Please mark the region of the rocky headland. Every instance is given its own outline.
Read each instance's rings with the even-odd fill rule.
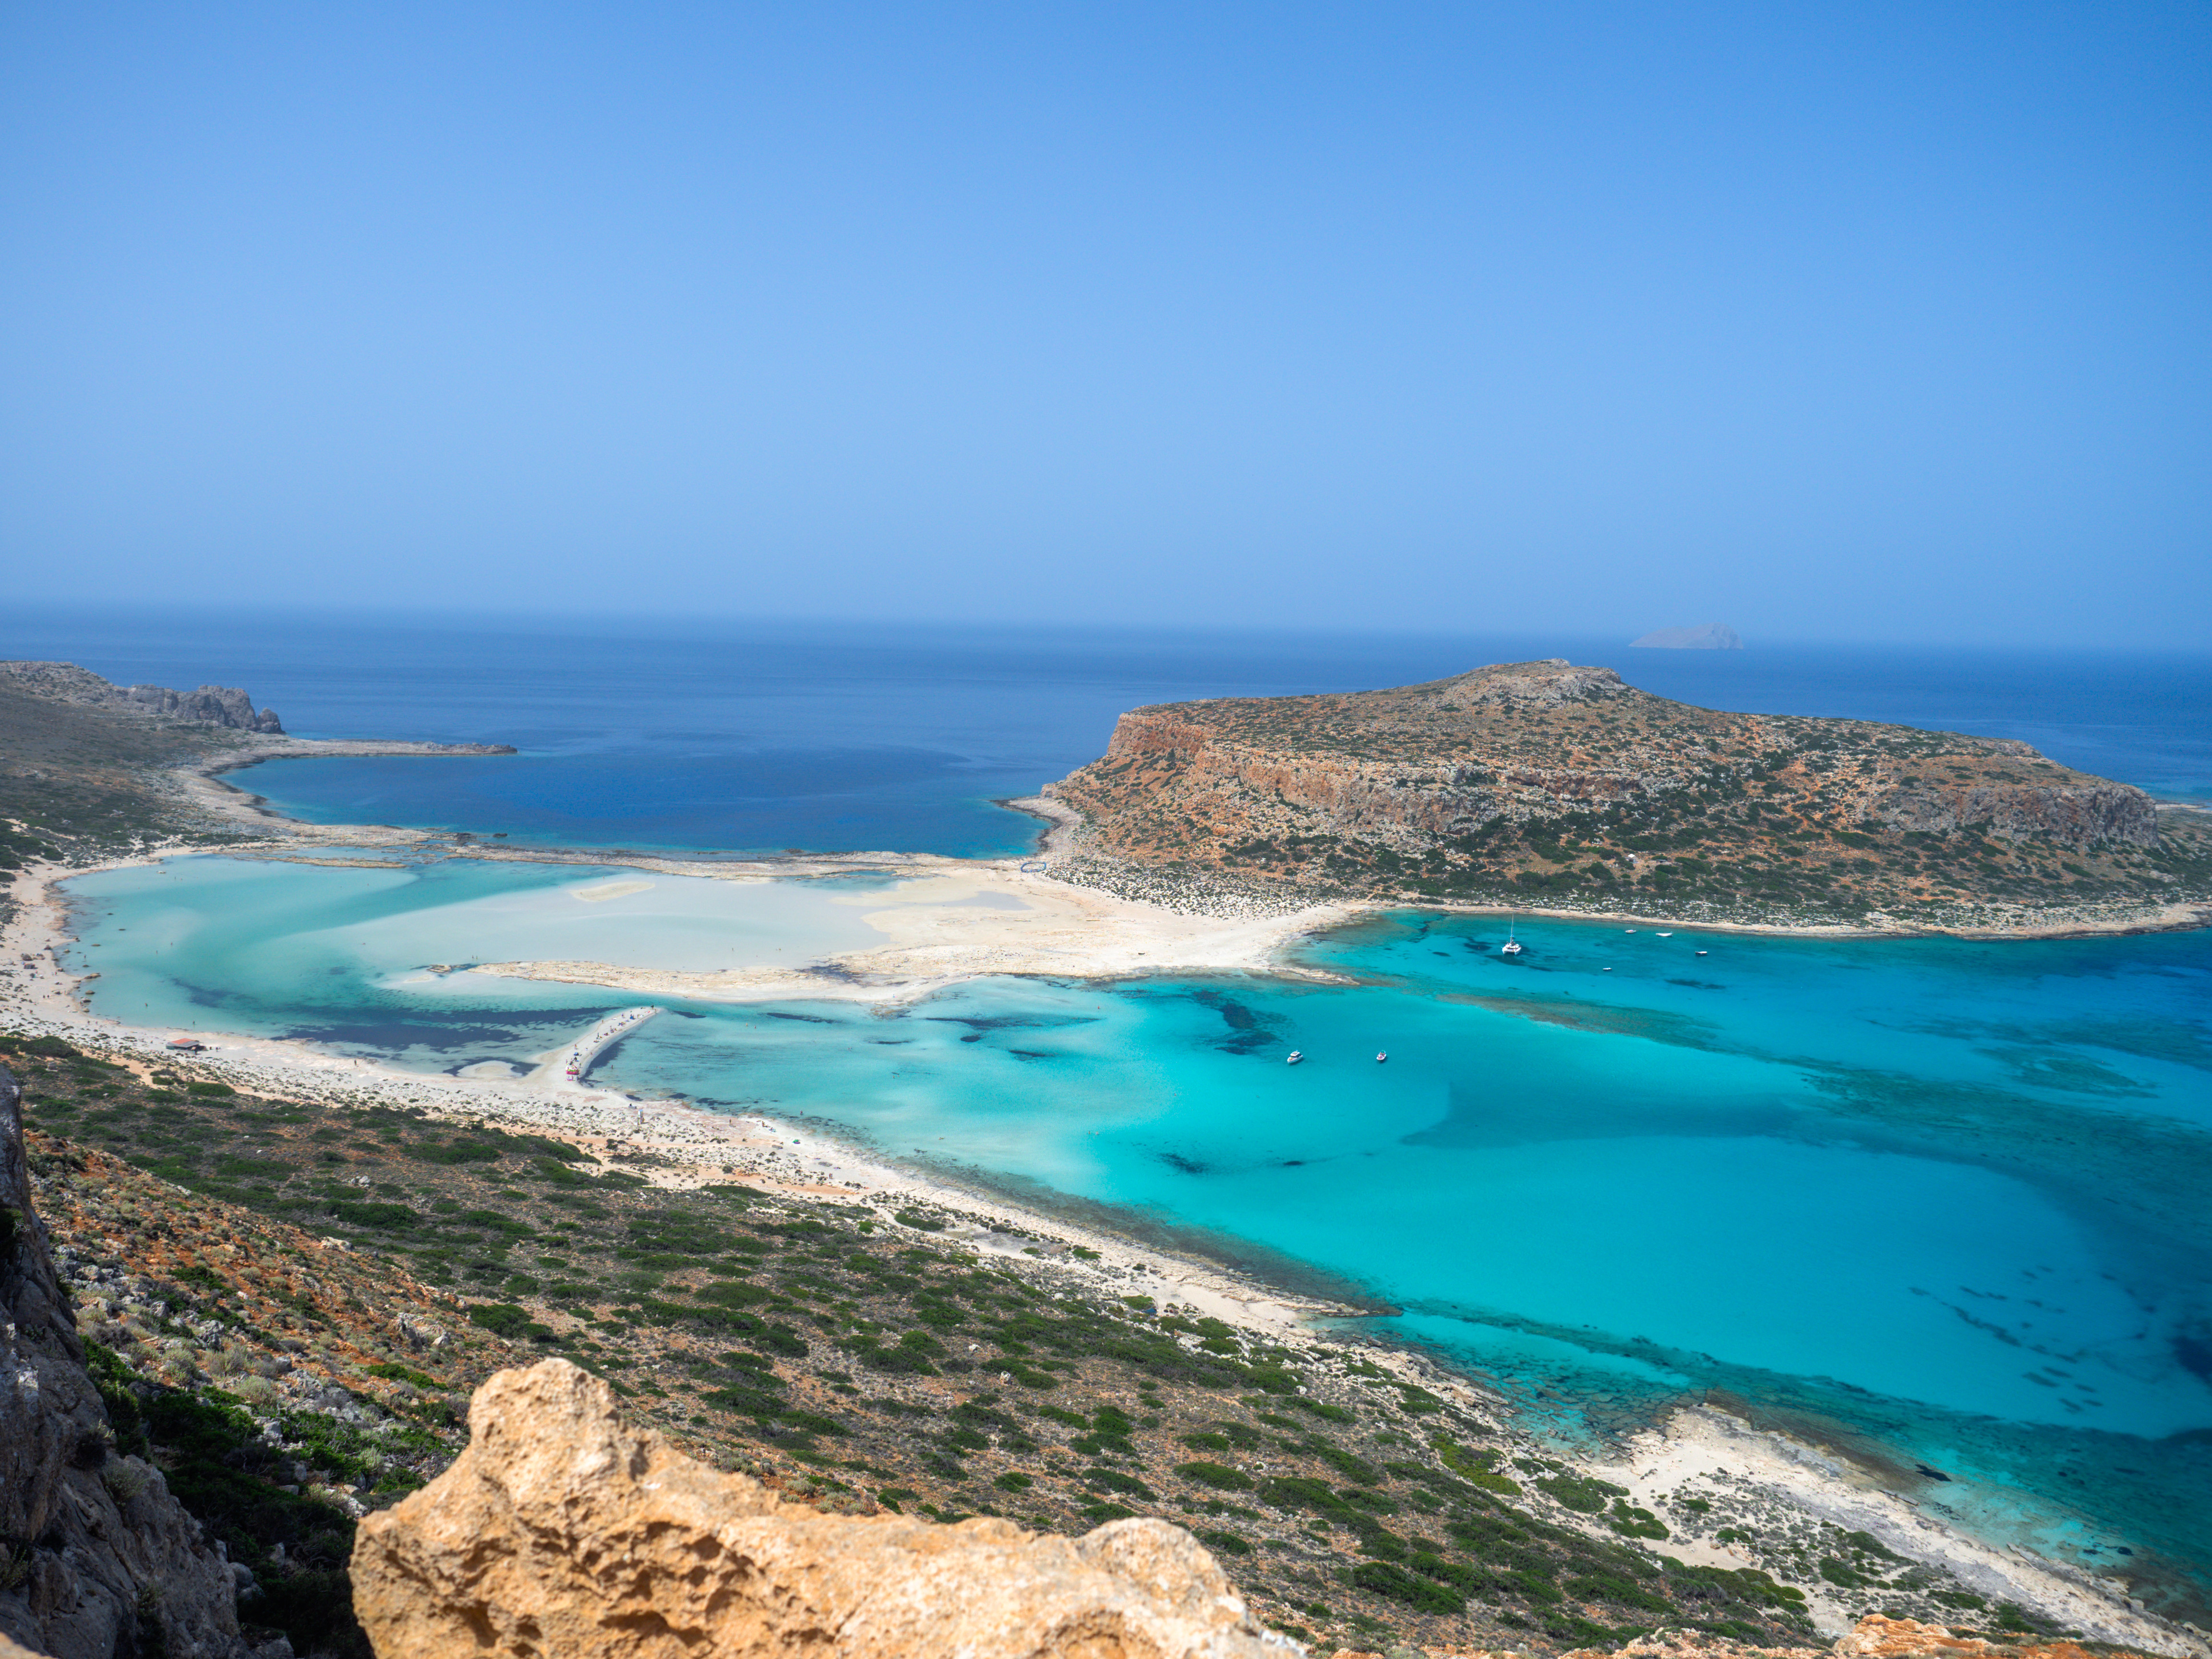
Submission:
[[[282,735],[284,728],[274,708],[255,709],[247,693],[241,689],[206,684],[186,693],[149,684],[120,687],[74,664],[15,660],[0,663],[0,672],[16,687],[44,700],[154,718],[161,718],[257,733]]]
[[[287,828],[249,795],[212,781],[216,775],[271,759],[376,755],[446,756],[514,753],[511,745],[301,738],[288,736],[274,709],[256,709],[246,690],[211,685],[185,693],[150,684],[121,688],[76,665],[53,662],[0,661],[0,872],[36,860],[79,866],[162,845],[218,843]]]
[[[1323,896],[1489,904],[1799,926],[1972,927],[2021,931],[2092,928],[2116,908],[2147,925],[2199,925],[2212,915],[2212,828],[2199,812],[2165,811],[2143,791],[2057,765],[2024,743],[1860,721],[1720,713],[1655,696],[1626,685],[1613,670],[1554,660],[1492,665],[1434,683],[1363,693],[1161,704],[1122,715],[1106,755],[1047,791],[1080,819],[1070,854],[1175,878],[1237,881]]]

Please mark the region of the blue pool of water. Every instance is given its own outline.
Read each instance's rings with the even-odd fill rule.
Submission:
[[[1516,963],[1490,921],[1406,913],[1374,918],[1306,947],[1342,984],[1240,976],[1091,983],[981,980],[894,1010],[823,1000],[747,1006],[681,1004],[610,1052],[595,1076],[632,1091],[813,1119],[890,1155],[927,1163],[1364,1298],[1374,1328],[1431,1346],[1504,1388],[1562,1437],[1625,1427],[1699,1389],[1720,1389],[1773,1420],[1909,1469],[1922,1460],[1960,1478],[1918,1494],[1986,1532],[2103,1566],[2123,1543],[2202,1593],[2212,1543],[2212,936],[2198,933],[2037,943],[1811,941],[1523,920]],[[94,1008],[131,1021],[289,1036],[430,1069],[533,1054],[633,994],[417,971],[480,927],[508,942],[553,925],[601,929],[592,956],[668,946],[648,894],[589,904],[569,895],[636,872],[450,861],[392,872],[196,859],[73,883]],[[796,891],[753,915],[764,938],[802,949],[819,895]]]

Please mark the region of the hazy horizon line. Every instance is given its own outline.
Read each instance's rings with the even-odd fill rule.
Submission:
[[[1756,656],[1765,651],[1828,648],[2045,653],[2052,655],[2212,657],[2212,645],[1966,635],[1832,634],[1749,629],[1723,615],[1652,620],[1638,628],[1595,622],[1478,626],[1340,625],[1220,620],[1199,623],[1076,619],[1048,617],[969,618],[826,611],[678,611],[641,605],[585,611],[549,607],[416,605],[399,604],[131,601],[117,604],[38,599],[10,602],[11,627],[0,628],[0,659],[52,660],[10,649],[9,637],[42,617],[78,626],[104,617],[131,629],[167,621],[225,619],[234,624],[343,621],[429,633],[493,629],[521,634],[590,634],[609,629],[686,635],[776,629],[809,630],[909,629],[939,636],[1036,634],[1064,637],[1407,640],[1537,642],[1724,658]],[[1723,622],[1744,638],[1736,650],[1635,647],[1632,640],[1660,629],[1702,626]]]

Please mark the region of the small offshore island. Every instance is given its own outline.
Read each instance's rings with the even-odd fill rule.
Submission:
[[[762,885],[868,876],[833,896],[884,940],[784,965],[693,971],[575,961],[435,963],[428,969],[710,1001],[913,1001],[984,975],[1097,981],[1244,970],[1288,977],[1285,950],[1322,927],[1406,907],[1646,917],[1811,934],[2039,936],[2203,927],[2212,916],[2212,836],[2203,817],[2003,742],[1857,722],[1717,714],[1636,692],[1611,671],[1550,661],[1493,665],[1429,684],[1358,694],[1167,704],[1123,715],[1107,755],[1018,806],[1050,823],[1042,859],[973,860],[908,854],[726,859],[507,848],[464,832],[291,823],[218,776],[278,755],[507,753],[493,746],[299,741],[239,691],[117,688],[68,665],[0,663],[0,870],[10,871],[0,1046],[24,1084],[28,1168],[121,1449],[163,1459],[186,1501],[227,1481],[230,1556],[276,1593],[267,1616],[304,1644],[347,1628],[342,1562],[356,1522],[437,1474],[460,1447],[459,1395],[521,1352],[557,1352],[617,1383],[628,1412],[696,1453],[832,1510],[1006,1516],[1043,1532],[1156,1513],[1194,1528],[1261,1620],[1322,1650],[1527,1653],[1819,1654],[2083,1659],[2062,1637],[2205,1659],[2190,1591],[1975,1536],[1950,1472],[1887,1465],[1865,1440],[1711,1393],[1603,1452],[1577,1455],[1531,1432],[1495,1389],[1348,1323],[1376,1311],[1352,1285],[1291,1290],[1189,1230],[868,1157],[809,1127],[622,1095],[590,1081],[592,1056],[659,1012],[646,1006],[585,1019],[536,1066],[410,1073],[283,1039],[208,1032],[204,1048],[87,1013],[58,882],[195,853],[373,871],[532,863]],[[652,883],[594,880],[555,890],[571,914],[600,914]]]

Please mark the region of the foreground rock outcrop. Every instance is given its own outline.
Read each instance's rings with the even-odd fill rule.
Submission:
[[[233,1571],[168,1491],[160,1470],[136,1457],[115,1457],[107,1409],[88,1372],[72,1311],[33,1202],[34,1189],[22,1139],[20,1091],[12,1074],[0,1067],[0,1634],[54,1659],[124,1659],[155,1652],[173,1659],[241,1659],[253,1650],[240,1636]]]
[[[978,1659],[1199,1659],[1260,1654],[1267,1644],[1207,1553],[1180,1528],[1152,1519],[1114,1522],[1079,1540],[1033,1534],[1000,1519],[975,1519],[947,1527],[896,1516],[837,1516],[783,1500],[752,1478],[720,1473],[619,1422],[609,1386],[565,1360],[498,1373],[474,1397],[470,1449],[432,1485],[362,1524],[352,1563],[356,1609],[380,1659],[433,1659],[456,1653],[574,1659],[821,1653],[852,1659],[955,1654]]]

